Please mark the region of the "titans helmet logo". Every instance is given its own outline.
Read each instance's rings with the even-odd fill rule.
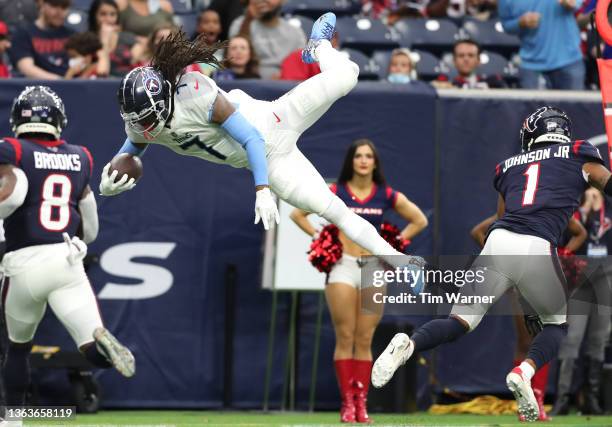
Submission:
[[[147,78],[144,82],[144,86],[147,92],[148,92],[152,95],[156,95],[160,93],[162,88],[161,82],[154,76],[152,76]]]

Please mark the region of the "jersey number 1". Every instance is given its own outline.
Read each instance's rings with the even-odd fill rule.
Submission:
[[[534,204],[535,197],[537,190],[538,180],[539,182],[540,164],[536,163],[529,166],[523,175],[527,176],[526,184],[523,193],[522,204],[523,206],[530,205]]]
[[[42,201],[39,212],[40,223],[46,229],[50,231],[62,231],[67,227],[70,221],[70,209],[69,205],[72,188],[72,183],[66,175],[52,174],[45,179],[42,189]]]

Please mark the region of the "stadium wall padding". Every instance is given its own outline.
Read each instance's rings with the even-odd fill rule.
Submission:
[[[233,363],[232,406],[256,409],[262,403],[271,299],[271,293],[260,288],[263,228],[253,225],[254,195],[250,173],[175,154],[162,147],[153,147],[144,156],[144,177],[134,190],[113,198],[98,197],[101,233],[88,251],[102,256],[102,263],[88,270],[95,293],[108,296],[100,300],[100,309],[108,327],[133,350],[137,360],[137,375],[128,381],[111,371],[99,371],[95,374],[103,387],[103,405],[109,407],[217,408],[223,405],[223,364]],[[377,143],[389,183],[423,208],[431,223],[427,231],[415,239],[410,251],[424,255],[472,253],[477,251],[468,234],[472,226],[495,210],[496,196],[491,183],[496,162],[519,150],[518,131],[524,117],[542,102],[494,97],[440,97],[430,86],[417,82],[406,87],[364,82],[333,106],[297,143],[326,179],[337,176],[346,148],[354,139],[366,137]],[[441,348],[436,355],[436,375],[441,386],[468,393],[502,392],[513,349],[511,318],[490,318],[464,340]],[[100,172],[126,138],[116,102],[117,81],[47,82],[65,101],[69,122],[63,137],[70,143],[85,145],[91,150],[95,163],[91,184],[97,193]],[[304,294],[300,300],[298,408],[307,404],[316,316],[316,295]],[[327,310],[323,324],[317,391],[318,406],[333,408],[339,401],[332,364],[334,333]],[[161,280],[172,274],[171,288],[158,296],[141,299],[125,299],[110,291],[109,282],[127,287],[139,285],[138,274],[130,278],[128,259],[148,266],[150,275]],[[601,102],[590,98],[557,102],[573,119],[576,138],[586,138],[603,133]],[[271,393],[271,407],[278,407],[281,395],[289,313],[289,294],[280,294]],[[228,265],[236,265],[235,333],[233,360],[224,360],[225,274]],[[255,98],[273,100],[293,87],[291,83],[247,81],[223,85],[224,89],[240,88]],[[10,135],[8,120],[12,100],[30,81],[15,79],[0,82],[0,135]],[[70,337],[48,312],[35,340],[37,344],[73,349]],[[62,372],[37,374],[41,395],[60,397],[69,385]],[[384,322],[403,322],[407,319],[385,318]],[[421,398],[426,399],[427,388],[422,387]],[[426,319],[408,319],[418,324]],[[395,215],[391,221],[403,225]]]

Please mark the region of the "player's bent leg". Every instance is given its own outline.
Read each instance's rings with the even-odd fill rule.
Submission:
[[[32,348],[32,342],[17,343],[9,340],[8,350],[6,356],[6,360],[4,364],[3,375],[6,392],[6,402],[8,406],[21,406],[25,405],[26,392],[30,383],[30,374],[29,355]]]
[[[458,316],[452,315],[445,319],[436,319],[426,323],[415,331],[411,338],[402,333],[396,334],[382,354],[377,359],[374,364],[372,371],[372,383],[375,387],[379,388],[385,385],[392,377],[397,369],[405,363],[412,355],[415,350],[420,351],[428,350],[436,347],[441,344],[454,341],[464,335],[479,323],[483,315],[478,316],[474,314],[470,319],[467,315]]]
[[[73,269],[74,283],[51,291],[48,298],[49,304],[58,318],[66,328],[79,348],[87,359],[100,368],[114,367],[123,375],[127,377],[133,376],[135,371],[135,364],[134,357],[128,349],[119,343],[115,337],[104,328],[94,293],[84,272],[81,267]]]
[[[329,42],[323,41],[316,50],[322,72],[299,84],[284,96],[273,102],[274,110],[282,120],[286,120],[286,126],[299,133],[303,132],[311,126],[330,108],[333,103],[350,92],[357,83],[359,72],[359,67],[344,54],[334,49]]]

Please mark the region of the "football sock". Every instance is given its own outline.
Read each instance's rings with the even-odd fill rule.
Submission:
[[[527,358],[533,360],[536,366],[537,371],[557,355],[558,349],[562,340],[566,334],[567,330],[567,323],[561,325],[547,324],[543,328],[534,339],[528,351]]]
[[[540,390],[545,393],[548,381],[549,363],[547,363],[537,371],[532,378],[532,388]]]
[[[410,337],[415,346],[415,351],[425,351],[436,347],[441,344],[454,341],[469,332],[460,321],[453,317],[449,317],[444,319],[436,319],[426,323],[416,330]]]
[[[519,365],[519,367],[522,371],[524,379],[530,380],[532,379],[535,373],[535,371],[533,367],[528,363],[524,361]]]
[[[320,215],[329,221],[337,225],[347,237],[367,250],[371,253],[382,258],[394,266],[400,266],[404,264],[406,256],[397,251],[386,242],[380,235],[372,224],[353,212],[336,196],[335,196],[327,209]]]
[[[84,349],[83,353],[87,360],[91,362],[95,366],[100,368],[104,368],[104,369],[112,367],[112,365],[102,350],[98,348],[97,344],[93,343]]]
[[[355,77],[355,80],[359,73],[359,69],[358,65],[351,61],[347,55],[333,48],[330,42],[326,40],[322,40],[315,50],[315,55],[319,63],[322,74],[326,74],[335,69],[342,69],[344,80],[349,80],[346,73]]]
[[[4,380],[6,389],[7,406],[23,406],[25,403],[25,397],[27,389],[30,383],[30,373],[29,356],[32,346],[32,342],[21,344],[11,342],[8,349],[7,356],[3,371]]]

